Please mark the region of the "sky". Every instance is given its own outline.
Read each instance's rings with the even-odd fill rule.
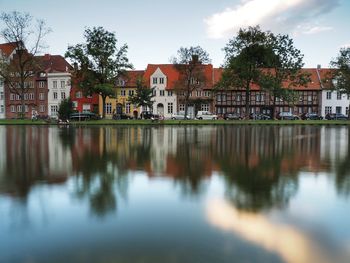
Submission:
[[[150,1],[142,0],[62,0],[58,1],[42,0],[0,0],[0,12],[6,12],[17,11],[30,13],[35,19],[43,19],[52,31],[45,39],[48,48],[43,52],[63,56],[68,46],[84,42],[83,34],[85,29],[97,26],[102,26],[107,30],[115,33],[119,46],[125,43],[129,46],[127,55],[134,68],[141,70],[146,68],[148,64],[163,64],[170,63],[170,58],[175,56],[179,47],[200,46],[209,53],[212,63],[216,68],[224,63],[224,54],[223,49],[230,39],[234,38],[239,29],[259,24],[264,31],[269,30],[275,33],[287,34],[294,40],[294,44],[304,55],[305,67],[316,67],[319,63],[323,67],[328,67],[331,60],[337,56],[340,48],[350,46],[350,0],[188,0],[166,1],[154,0]]]

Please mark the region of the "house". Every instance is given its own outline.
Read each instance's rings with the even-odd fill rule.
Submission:
[[[85,94],[81,86],[80,85],[79,79],[73,76],[72,79],[71,84],[70,97],[73,104],[73,110],[77,112],[91,112],[98,113],[99,111],[99,95],[97,94],[93,94],[91,95]]]
[[[294,99],[292,102],[283,100],[282,98],[276,98],[275,101],[273,96],[267,91],[261,89],[258,85],[254,84],[251,86],[250,97],[250,112],[246,114],[246,94],[245,90],[239,89],[218,90],[216,93],[216,98],[215,105],[217,114],[222,115],[227,112],[234,113],[244,116],[251,113],[261,113],[271,115],[275,109],[275,115],[280,112],[290,112],[294,114],[300,115],[303,113],[319,112],[321,105],[321,83],[317,74],[317,70],[313,68],[308,69],[302,69],[302,73],[308,74],[310,76],[311,82],[304,86],[290,86],[289,83],[284,83],[284,87],[294,91]],[[223,69],[214,69],[214,85],[220,80]]]
[[[39,114],[45,113],[44,106],[45,108],[44,102],[48,101],[47,102],[47,113],[49,117],[53,118],[57,118],[59,106],[62,101],[70,96],[71,82],[71,73],[72,68],[68,62],[60,55],[54,55],[46,54],[43,56],[38,57],[41,62],[41,66],[44,71],[39,74],[36,80],[39,93],[38,94],[38,104]]]
[[[137,119],[141,113],[141,109],[136,106],[138,105],[133,105],[128,101],[129,97],[135,94],[137,88],[137,84],[138,80],[142,80],[144,74],[144,70],[131,70],[126,72],[117,79],[115,90],[115,96],[112,98],[107,97],[105,105],[106,115],[105,117],[111,120],[114,114],[121,114],[123,113],[129,116]],[[99,96],[99,112],[101,116],[103,108],[102,102],[102,98],[103,97]]]
[[[144,75],[144,80],[150,88],[154,88],[154,94],[153,113],[162,115],[166,118],[171,118],[172,114],[178,111],[185,111],[185,95],[184,78],[174,64],[149,64]],[[211,91],[213,86],[213,67],[211,64],[205,65],[204,64],[199,66],[203,76],[202,83],[198,83],[198,88],[194,88],[189,94],[188,107],[188,115],[194,117],[198,110],[213,111],[214,109],[212,93]],[[191,82],[198,82],[199,80],[192,78]]]
[[[317,70],[317,74],[322,87],[321,111],[320,113],[323,118],[330,113],[339,113],[348,116],[349,110],[350,96],[346,94],[342,94],[342,93],[336,90],[336,81],[328,79],[332,70],[330,69],[321,68],[319,64],[316,70]]]

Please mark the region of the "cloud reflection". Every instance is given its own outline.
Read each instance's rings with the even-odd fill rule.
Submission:
[[[207,205],[207,219],[212,225],[222,230],[233,233],[250,242],[262,247],[267,250],[280,256],[286,263],[305,263],[316,262],[320,263],[339,262],[347,262],[338,257],[335,257],[327,253],[320,247],[318,243],[313,240],[300,230],[292,226],[274,222],[265,216],[260,214],[240,211],[223,200],[210,200]]]

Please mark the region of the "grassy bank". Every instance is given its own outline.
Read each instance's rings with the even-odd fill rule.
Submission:
[[[339,121],[317,120],[312,120],[280,121],[276,120],[260,121],[248,120],[236,121],[214,120],[188,120],[184,121],[176,120],[171,120],[157,121],[153,122],[150,120],[98,120],[94,121],[81,121],[71,122],[70,125],[350,125],[350,121]],[[54,123],[49,124],[44,121],[18,120],[0,120],[0,125],[57,125]]]

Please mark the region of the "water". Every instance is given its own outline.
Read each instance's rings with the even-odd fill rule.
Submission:
[[[281,126],[125,127],[91,127],[85,128],[0,126],[0,262],[66,262],[182,262],[271,262],[302,263],[317,262],[350,263],[350,164],[349,127]]]

